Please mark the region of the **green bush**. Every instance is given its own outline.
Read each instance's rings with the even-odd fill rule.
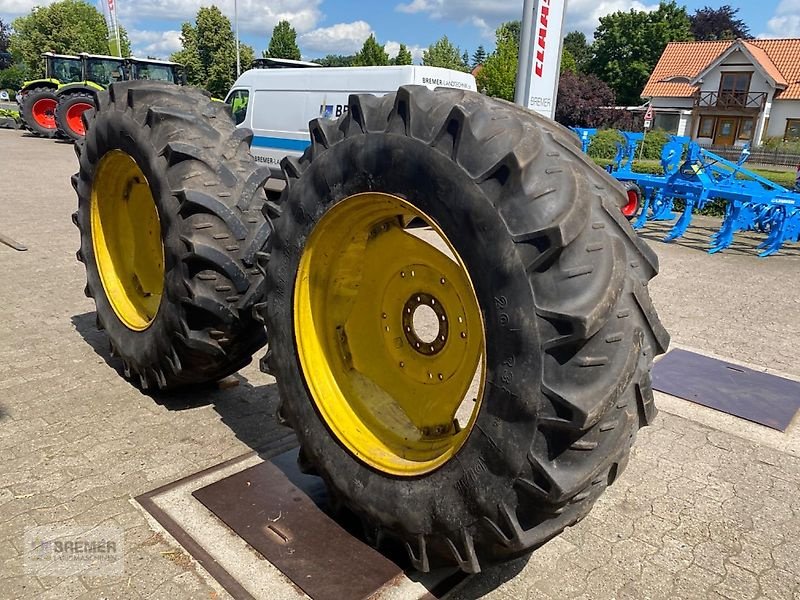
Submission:
[[[14,120],[18,123],[21,121],[19,112],[15,110],[0,109],[0,118],[10,118]]]
[[[762,148],[767,150],[790,153],[800,153],[800,141],[790,141],[784,142],[781,137],[770,137],[765,139],[762,145]]]
[[[669,134],[668,134],[662,130],[654,130],[646,133],[641,151],[641,158],[645,160],[660,160],[663,147],[667,142]]]
[[[624,144],[624,140],[621,134],[615,129],[604,129],[599,131],[592,139],[588,151],[589,156],[596,159],[613,159],[616,155],[617,150],[616,143]]]

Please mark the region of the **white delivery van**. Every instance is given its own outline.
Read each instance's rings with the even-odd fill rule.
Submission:
[[[430,88],[445,87],[476,91],[476,82],[471,74],[439,68],[419,66],[395,66],[391,67],[312,68],[285,68],[253,69],[242,74],[232,88],[225,102],[231,105],[233,114],[238,126],[251,129],[254,133],[251,151],[257,162],[268,165],[275,176],[280,176],[280,161],[287,156],[300,156],[310,144],[308,122],[317,117],[336,119],[348,110],[348,97],[355,93],[367,93],[380,96],[395,92],[400,86],[412,84],[424,85]]]

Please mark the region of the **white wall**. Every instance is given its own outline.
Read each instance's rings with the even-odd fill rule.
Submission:
[[[783,137],[785,131],[787,118],[800,119],[800,101],[792,100],[785,100],[775,99],[772,104],[769,123],[767,131],[767,137]]]
[[[678,98],[656,97],[651,100],[652,105],[656,111],[660,108],[681,109],[691,109],[694,104],[693,98]]]
[[[715,68],[709,73],[704,78],[700,88],[702,92],[715,92],[719,91],[721,79],[722,72],[749,72],[753,73],[751,79],[749,92],[754,93],[769,92],[772,88],[762,73],[756,69],[749,57],[741,52],[733,52],[723,63]]]

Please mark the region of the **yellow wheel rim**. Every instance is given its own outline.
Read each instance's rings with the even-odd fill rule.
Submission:
[[[164,255],[159,216],[148,182],[135,160],[124,151],[114,150],[104,155],[98,165],[92,187],[91,202],[91,225],[94,254],[105,293],[116,315],[125,326],[134,331],[145,331],[152,323],[159,309],[164,285]]]
[[[352,454],[375,469],[392,475],[415,476],[430,472],[446,463],[462,447],[475,423],[482,398],[485,375],[485,340],[483,320],[471,279],[456,250],[432,218],[401,198],[379,192],[351,196],[335,205],[325,214],[309,237],[299,265],[294,294],[294,325],[300,363],[313,401],[329,429]],[[432,228],[421,233],[403,228],[416,216]]]

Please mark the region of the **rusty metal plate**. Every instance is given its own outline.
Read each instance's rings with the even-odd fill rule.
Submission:
[[[684,350],[677,349],[671,351],[655,364],[652,373],[654,389],[693,402],[781,431],[786,430],[800,407],[800,383]]]
[[[296,449],[193,492],[193,496],[197,499],[314,600],[360,600],[369,598],[403,575],[402,568],[352,535],[325,512],[327,495],[321,478],[300,473],[296,465]]]

